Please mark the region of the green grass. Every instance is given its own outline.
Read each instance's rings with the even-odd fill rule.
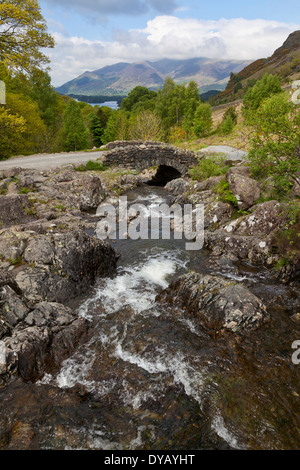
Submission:
[[[80,165],[75,167],[75,170],[78,171],[82,172],[87,171],[104,171],[107,169],[104,163],[91,160],[89,160],[85,165],[83,164]]]

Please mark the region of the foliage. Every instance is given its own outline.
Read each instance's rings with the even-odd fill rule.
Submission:
[[[78,171],[82,172],[87,171],[104,171],[106,170],[106,166],[101,162],[93,161],[94,160],[89,160],[85,165],[83,164],[80,165],[75,167],[75,170]]]
[[[223,116],[222,121],[218,129],[219,134],[224,135],[231,133],[237,123],[238,116],[235,110],[235,107],[231,106],[225,112]]]
[[[212,109],[210,104],[208,103],[201,103],[196,107],[193,123],[193,130],[196,136],[199,137],[203,137],[207,135],[208,135],[212,127]]]
[[[162,125],[161,119],[153,112],[148,110],[144,110],[135,115],[133,115],[130,121],[129,134],[129,138],[137,140],[153,140],[160,141],[162,137],[161,129]]]
[[[121,109],[125,111],[130,112],[136,113],[143,110],[153,110],[155,106],[155,99],[158,93],[147,88],[142,86],[137,86],[129,93],[127,97],[123,99],[121,105]]]
[[[88,143],[89,137],[89,133],[87,129],[84,124],[79,104],[75,100],[70,100],[68,103],[64,112],[64,127],[65,149],[67,151],[73,151],[82,150],[88,147]]]
[[[48,63],[49,59],[40,49],[54,47],[54,40],[47,32],[47,27],[44,19],[41,13],[39,4],[37,0],[0,0],[0,61],[10,68],[29,71]]]
[[[272,236],[272,243],[277,249],[278,253],[284,253],[284,257],[279,260],[277,267],[279,269],[283,266],[288,264],[291,262],[297,264],[300,260],[300,208],[299,204],[295,203],[289,203],[287,210],[288,217],[288,221],[284,230],[276,231]]]
[[[128,120],[125,112],[121,109],[112,112],[107,122],[107,124],[103,134],[102,140],[103,144],[106,144],[113,141],[118,140],[126,140],[128,135]]]
[[[180,126],[174,126],[170,128],[169,133],[169,141],[170,143],[174,143],[186,140],[187,136],[186,132],[184,127]]]
[[[209,178],[209,177],[223,175],[228,171],[229,167],[225,165],[225,157],[212,156],[200,159],[198,165],[192,166],[189,172],[190,177],[195,180],[199,181],[203,181]]]
[[[247,122],[251,124],[252,120],[255,120],[256,112],[264,100],[274,95],[282,92],[281,84],[281,80],[279,76],[265,73],[262,78],[255,83],[255,85],[248,89],[244,96],[243,103],[243,114]]]
[[[216,186],[215,191],[217,192],[219,200],[225,203],[227,203],[231,204],[235,207],[238,207],[238,202],[236,197],[235,197],[230,189],[230,185],[226,179],[224,179]]]
[[[249,156],[250,169],[253,175],[259,177],[266,177],[271,176],[274,182],[275,188],[282,193],[286,193],[291,187],[296,180],[300,169],[300,108],[289,101],[287,94],[281,93],[273,96],[263,101],[256,113],[256,117],[252,120],[253,134]]]
[[[90,123],[89,127],[92,137],[93,141],[93,145],[99,148],[102,144],[103,127],[102,127],[100,119],[97,114],[91,113],[90,114]]]
[[[24,96],[11,93],[7,93],[6,98],[7,104],[6,108],[0,108],[0,126],[1,130],[0,153],[1,158],[6,158],[12,155],[20,154],[25,155],[38,152],[43,150],[44,142],[44,136],[46,132],[46,127],[40,116],[37,104]]]

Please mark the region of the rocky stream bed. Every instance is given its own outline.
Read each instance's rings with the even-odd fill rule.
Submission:
[[[216,176],[198,184],[187,178],[172,180],[163,188],[145,184],[153,174],[150,170],[139,174],[115,168],[102,172],[78,172],[72,167],[41,172],[16,168],[2,171],[0,182],[0,260],[0,449],[7,449],[267,449],[300,449],[299,385],[300,371],[292,344],[300,339],[299,281],[297,265],[274,269],[281,255],[273,245],[274,231],[284,227],[286,214],[281,203],[272,200],[255,205],[263,190],[250,176],[247,167],[238,164],[230,169],[226,177],[239,200],[243,215],[237,216],[232,206],[219,200],[213,189],[220,178]],[[205,208],[205,245],[201,251],[186,251],[183,240],[99,240],[95,235],[97,220],[96,209],[103,200],[115,201],[120,194],[126,194],[129,202],[141,202],[149,207],[162,202],[203,203]]]

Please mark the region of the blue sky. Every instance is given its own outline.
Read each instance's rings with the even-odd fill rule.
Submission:
[[[132,62],[142,60],[156,60],[167,57],[180,59],[196,57],[204,57],[219,59],[253,60],[271,55],[275,49],[281,45],[290,32],[300,29],[300,15],[299,0],[254,0],[247,2],[232,0],[197,1],[192,0],[41,0],[40,4],[49,29],[56,41],[56,48],[49,52],[51,59],[51,73],[53,84],[57,86],[77,76],[87,70],[91,71],[118,62]]]

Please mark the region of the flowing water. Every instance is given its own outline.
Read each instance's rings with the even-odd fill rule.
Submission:
[[[205,273],[212,272],[205,251],[185,251],[185,240],[125,240],[112,242],[120,255],[117,275],[113,278],[99,280],[88,295],[75,305],[79,315],[88,319],[92,333],[87,343],[80,347],[73,356],[66,360],[56,374],[47,374],[35,384],[16,381],[0,393],[0,422],[2,430],[2,448],[65,449],[158,449],[239,449],[300,448],[299,394],[299,367],[291,362],[291,343],[300,338],[299,323],[291,323],[291,315],[297,312],[297,290],[273,282],[263,270],[247,266],[236,266],[234,271],[224,269],[223,275],[245,282],[272,309],[272,323],[257,333],[242,339],[233,335],[218,337],[203,330],[181,309],[156,302],[156,296],[177,276],[190,270]],[[143,187],[128,194],[128,201],[146,203],[151,206],[169,199],[163,188]]]

